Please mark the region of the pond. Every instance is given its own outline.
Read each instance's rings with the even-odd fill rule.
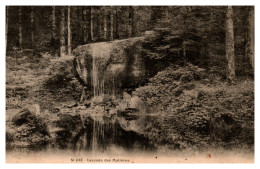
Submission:
[[[156,149],[152,142],[145,134],[141,134],[131,129],[131,124],[136,120],[136,116],[127,116],[125,119],[123,116],[113,115],[105,116],[99,114],[97,115],[81,115],[81,123],[75,128],[78,128],[76,134],[70,134],[72,129],[65,129],[60,131],[55,134],[57,134],[56,143],[59,148],[64,149],[70,149],[76,151],[80,151],[84,150],[89,151],[96,151],[103,152],[109,149],[111,146],[116,147],[120,147],[124,149],[129,151],[138,150],[151,151]]]

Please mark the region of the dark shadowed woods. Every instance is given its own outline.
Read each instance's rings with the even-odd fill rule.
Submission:
[[[249,154],[254,152],[254,6],[248,6],[6,6],[6,148],[8,152],[23,151],[66,150],[76,152],[112,152],[112,147],[126,151],[155,152],[192,150],[201,152],[209,149],[235,151],[244,151]]]

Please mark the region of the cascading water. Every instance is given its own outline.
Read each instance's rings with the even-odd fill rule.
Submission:
[[[139,50],[136,46],[142,38],[134,38],[134,39],[95,43],[80,47],[76,50],[78,54],[78,63],[82,66],[77,70],[88,86],[92,94],[91,106],[82,112],[87,120],[82,120],[84,125],[82,129],[75,138],[74,141],[77,150],[93,150],[95,151],[104,150],[111,145],[122,146],[128,148],[134,147],[136,145],[149,145],[144,137],[128,127],[124,127],[128,125],[122,123],[126,123],[128,124],[129,120],[119,120],[117,116],[120,111],[124,111],[128,106],[127,100],[120,100],[123,96],[123,88],[130,87],[140,83],[143,78],[144,71],[144,65],[142,57]]]
[[[96,100],[103,100],[106,90],[108,90],[109,86],[107,86],[107,82],[105,82],[104,74],[105,72],[106,65],[106,61],[109,59],[111,50],[110,49],[110,45],[108,44],[109,45],[105,44],[107,45],[103,48],[101,50],[99,45],[93,45],[92,52],[92,79],[93,95],[93,99]]]

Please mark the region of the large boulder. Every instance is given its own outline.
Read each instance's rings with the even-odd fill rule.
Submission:
[[[94,95],[107,94],[114,94],[118,92],[120,88],[127,88],[137,86],[142,83],[145,79],[145,71],[144,58],[142,57],[140,48],[143,41],[145,37],[135,37],[137,38],[132,38],[121,40],[110,41],[108,42],[93,43],[77,47],[73,52],[75,58],[74,65],[80,79]]]

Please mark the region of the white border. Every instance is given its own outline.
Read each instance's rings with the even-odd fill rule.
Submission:
[[[80,168],[99,168],[101,167],[114,169],[115,168],[123,168],[139,167],[156,168],[160,167],[167,168],[197,168],[201,169],[206,168],[237,168],[235,169],[244,168],[260,168],[259,161],[259,147],[257,143],[260,141],[259,136],[259,117],[258,113],[259,111],[259,100],[257,96],[259,96],[260,92],[257,87],[255,89],[255,124],[256,128],[255,147],[256,152],[255,155],[255,164],[189,164],[145,164],[145,166],[142,164],[129,164],[125,165],[119,164],[5,164],[5,98],[5,5],[72,5],[255,5],[255,18],[258,18],[259,18],[259,14],[258,9],[257,0],[190,0],[174,0],[170,1],[156,0],[120,0],[111,0],[109,1],[99,0],[44,0],[0,0],[0,21],[2,28],[1,27],[0,32],[1,46],[0,44],[1,54],[0,56],[1,62],[0,72],[1,76],[1,84],[0,93],[1,99],[0,106],[1,104],[0,119],[1,120],[0,127],[0,133],[1,131],[0,140],[0,168],[24,168],[28,169],[33,168],[62,168],[62,169],[75,167]],[[258,39],[259,35],[257,30],[259,30],[259,23],[257,19],[256,19],[255,36],[255,62],[256,60],[255,86],[259,85],[259,78],[260,68],[258,68],[259,60],[257,55],[259,50],[258,45]]]
[[[213,0],[171,0],[173,1],[167,0],[123,0],[125,1],[119,0],[111,0],[107,1],[101,0],[75,0],[77,1],[69,0],[23,0],[25,1],[17,0],[2,0],[0,4],[9,5],[249,5],[256,4],[256,0]]]

